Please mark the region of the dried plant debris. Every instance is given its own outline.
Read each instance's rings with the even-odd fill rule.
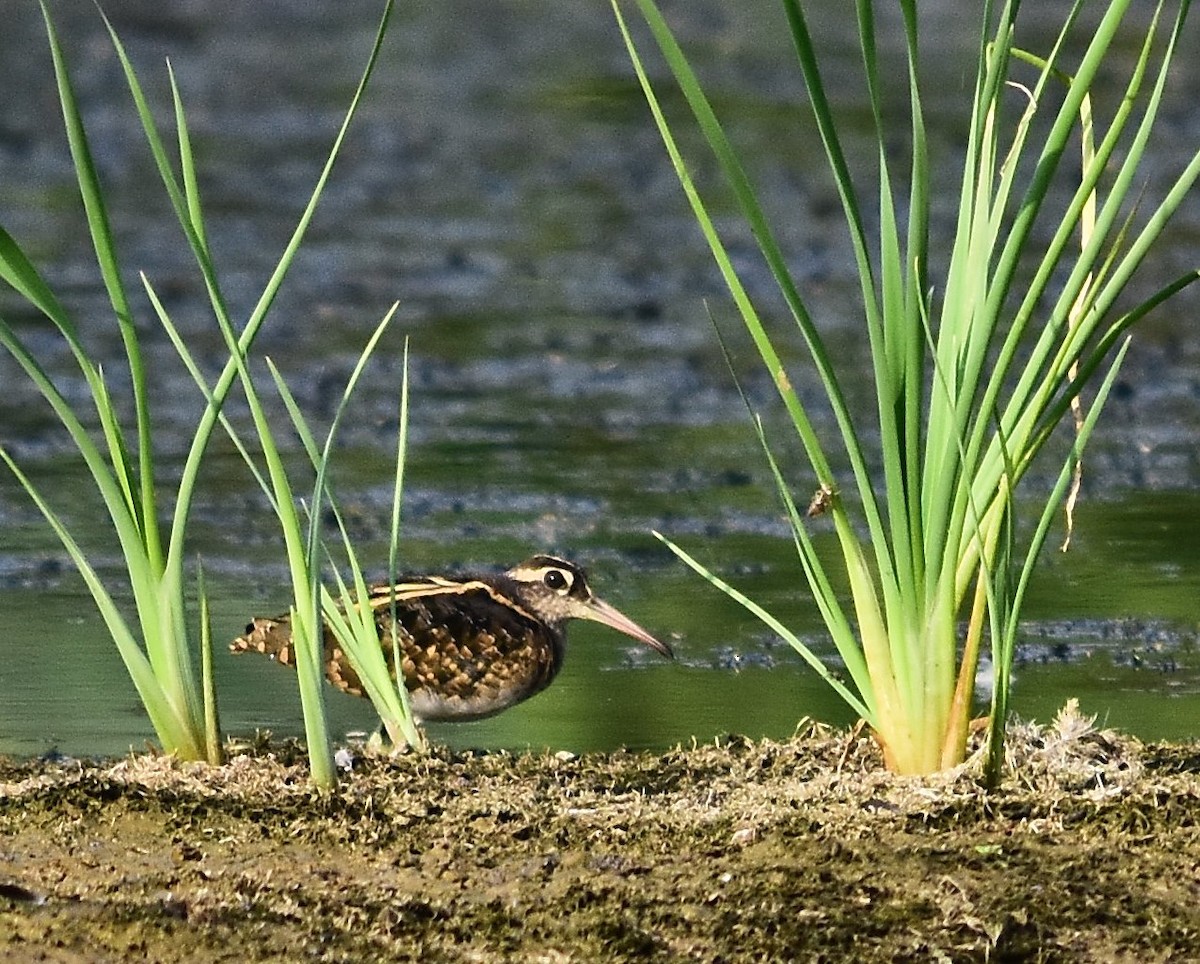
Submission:
[[[223,768],[146,755],[101,763],[0,761],[0,960],[187,960],[442,961],[679,959],[684,960],[1192,960],[1200,956],[1200,745],[1153,746],[1101,729],[1070,705],[1050,724],[1013,726],[1006,783],[991,793],[980,785],[978,760],[928,779],[891,776],[871,738],[808,724],[789,742],[729,739],[664,753],[558,754],[452,753],[387,757],[356,744],[340,755],[348,771],[333,793],[312,789],[297,745],[260,741],[239,748]]]

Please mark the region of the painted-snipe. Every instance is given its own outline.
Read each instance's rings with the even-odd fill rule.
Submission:
[[[672,649],[592,593],[582,568],[554,556],[538,555],[501,574],[403,577],[395,583],[372,587],[368,597],[389,669],[395,678],[391,626],[394,599],[404,678],[414,714],[423,721],[472,720],[495,714],[540,692],[550,684],[563,664],[566,622],[576,618],[600,622],[644,643],[671,659]],[[230,646],[232,652],[258,651],[287,666],[295,662],[289,617],[255,618]],[[327,678],[337,687],[354,695],[365,696],[360,680],[328,626],[324,638]]]

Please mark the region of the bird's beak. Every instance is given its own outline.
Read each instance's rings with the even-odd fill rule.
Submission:
[[[586,618],[604,624],[646,644],[659,653],[669,658],[674,659],[674,653],[668,645],[659,640],[615,608],[599,599],[593,598],[590,602]]]

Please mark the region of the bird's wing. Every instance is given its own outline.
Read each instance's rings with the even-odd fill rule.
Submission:
[[[453,578],[437,576],[429,576],[410,580],[405,580],[392,584],[379,584],[369,588],[368,601],[373,610],[384,611],[391,606],[394,599],[398,605],[440,596],[460,597],[462,605],[486,611],[498,606],[523,619],[534,623],[538,622],[537,618],[519,603],[513,594],[504,591],[494,583],[500,580],[486,581],[480,578]],[[437,608],[445,608],[435,603],[430,603]]]

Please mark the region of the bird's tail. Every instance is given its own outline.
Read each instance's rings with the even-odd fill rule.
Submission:
[[[286,616],[271,618],[256,617],[246,628],[245,633],[230,644],[230,649],[234,654],[251,651],[261,653],[285,665],[294,665],[295,657],[290,619]]]

